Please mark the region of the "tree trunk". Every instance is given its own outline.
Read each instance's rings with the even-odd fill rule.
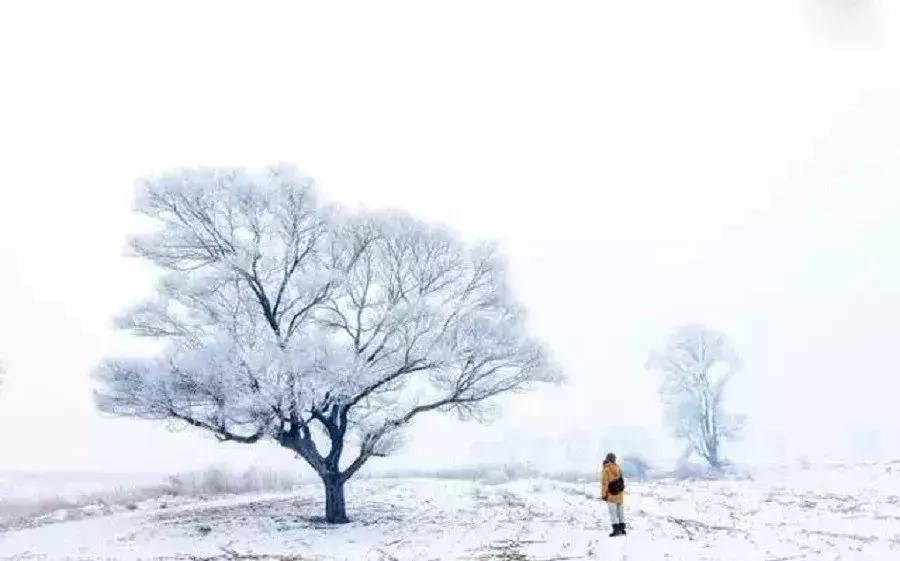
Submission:
[[[349,522],[346,513],[344,490],[344,480],[338,476],[327,475],[322,477],[325,488],[326,521],[331,524],[344,524]]]

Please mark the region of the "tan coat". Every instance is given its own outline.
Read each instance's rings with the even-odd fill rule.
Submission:
[[[610,463],[604,465],[601,469],[601,498],[607,502],[617,504],[623,504],[624,500],[624,492],[617,494],[608,494],[608,486],[611,481],[619,478],[622,474],[621,468],[616,463]]]

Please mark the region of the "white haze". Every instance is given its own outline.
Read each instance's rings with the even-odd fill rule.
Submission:
[[[900,12],[890,0],[770,0],[746,2],[648,0],[636,2],[158,2],[5,2],[0,9],[0,355],[7,371],[0,393],[0,469],[154,471],[264,462],[302,470],[300,462],[271,446],[223,445],[195,432],[170,433],[162,424],[103,418],[94,409],[89,374],[101,357],[141,347],[112,329],[111,316],[151,291],[153,271],[123,255],[126,235],[142,225],[130,211],[135,178],[180,165],[259,165],[289,161],[315,177],[325,196],[351,206],[402,207],[421,217],[448,224],[467,238],[496,237],[509,258],[518,295],[530,307],[532,330],[549,344],[571,381],[560,389],[508,400],[502,418],[488,427],[434,418],[417,424],[402,454],[381,466],[434,467],[481,461],[530,460],[552,467],[591,468],[608,447],[667,458],[680,450],[662,438],[657,376],[645,370],[646,355],[678,324],[697,321],[728,333],[746,363],[730,391],[730,407],[749,416],[748,440],[730,451],[742,461],[779,461],[799,457],[900,457],[900,415],[897,411],[900,298]]]

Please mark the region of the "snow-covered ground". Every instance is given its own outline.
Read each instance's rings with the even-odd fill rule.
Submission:
[[[597,499],[595,485],[570,483],[546,479],[522,480],[493,485],[470,481],[429,479],[378,479],[354,481],[348,487],[350,524],[333,528],[321,522],[321,490],[310,484],[290,493],[212,498],[152,498],[130,505],[104,505],[64,510],[12,527],[0,536],[0,559],[250,559],[361,560],[448,560],[505,561],[597,559],[602,561],[677,560],[777,561],[800,560],[900,560],[900,462],[865,465],[764,470],[751,480],[693,482],[665,480],[630,484],[628,500],[629,537],[609,539],[606,507]]]

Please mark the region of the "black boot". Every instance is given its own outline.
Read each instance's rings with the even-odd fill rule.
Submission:
[[[626,530],[626,524],[624,523],[620,523],[619,526],[619,531],[620,535],[627,535]]]
[[[619,524],[614,524],[612,525],[613,531],[609,536],[610,537],[615,537],[619,535],[620,535],[619,530]]]

